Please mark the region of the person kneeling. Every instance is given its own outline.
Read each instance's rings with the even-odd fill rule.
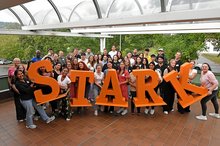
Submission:
[[[22,106],[26,109],[26,128],[34,129],[37,127],[33,122],[33,116],[35,112],[34,108],[35,109],[36,109],[40,115],[43,120],[47,122],[45,123],[49,123],[55,119],[55,117],[54,116],[50,117],[49,118],[42,106],[38,105],[37,104],[35,100],[34,93],[34,88],[33,90],[34,85],[33,83],[28,80],[29,79],[24,78],[24,74],[20,70],[16,70],[15,73],[15,85],[19,92],[21,102]]]

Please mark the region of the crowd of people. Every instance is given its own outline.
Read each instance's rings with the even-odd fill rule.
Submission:
[[[174,58],[168,61],[164,52],[163,48],[159,48],[157,54],[150,54],[150,49],[145,49],[143,53],[138,53],[137,48],[123,56],[121,51],[117,51],[116,47],[112,45],[111,52],[104,49],[102,54],[93,54],[92,50],[89,47],[85,52],[81,52],[77,49],[75,49],[70,53],[65,56],[63,51],[60,50],[57,55],[52,49],[48,49],[48,54],[42,57],[39,50],[36,51],[36,56],[29,61],[27,67],[20,64],[20,58],[14,58],[14,66],[9,68],[8,75],[8,80],[11,90],[14,94],[14,99],[15,103],[17,120],[22,123],[26,118],[26,128],[36,128],[36,126],[33,122],[33,118],[40,117],[47,123],[49,123],[57,117],[62,116],[68,121],[70,120],[74,110],[70,106],[70,101],[74,102],[74,97],[76,97],[78,81],[71,83],[69,76],[70,74],[70,70],[77,70],[90,71],[94,72],[94,76],[95,80],[93,84],[90,84],[86,79],[85,96],[92,105],[94,110],[94,115],[97,117],[100,111],[125,115],[129,112],[127,108],[119,108],[116,112],[113,106],[104,106],[104,107],[96,105],[96,98],[100,93],[104,80],[109,69],[114,69],[117,71],[118,79],[123,97],[127,100],[131,102],[131,113],[135,115],[135,108],[134,99],[136,96],[136,78],[131,71],[141,69],[150,69],[155,71],[158,75],[158,85],[155,90],[163,99],[167,105],[163,105],[163,113],[167,115],[174,110],[174,100],[177,96],[173,87],[170,83],[163,80],[163,76],[174,70],[179,72],[180,68],[183,63],[181,60],[181,52],[176,52]],[[55,69],[51,72],[47,72],[44,66],[39,69],[39,74],[43,76],[51,77],[57,80],[60,87],[60,94],[68,92],[67,96],[61,99],[55,100],[50,102],[51,109],[51,117],[48,116],[44,110],[45,106],[37,105],[34,96],[34,90],[41,89],[44,95],[51,92],[51,88],[49,86],[36,84],[28,79],[27,71],[31,64],[41,60],[49,60]],[[218,82],[211,70],[210,66],[206,63],[203,62],[200,81],[202,86],[208,89],[208,95],[201,100],[202,114],[195,117],[200,120],[207,120],[206,111],[207,109],[206,104],[210,99],[213,104],[215,109],[215,113],[209,113],[209,115],[216,118],[220,118],[219,111],[219,107],[217,99],[218,87]],[[194,69],[195,61],[191,59],[190,63],[194,65],[189,72],[188,82],[191,83],[197,74],[197,70]],[[182,114],[190,112],[190,107],[183,108],[178,102],[177,107],[178,112]],[[144,107],[144,113],[152,115],[155,113],[154,106],[150,107]],[[85,109],[79,106],[75,112],[79,113]],[[145,95],[150,101],[152,99],[146,90]],[[142,108],[138,107],[136,111],[139,116]],[[114,100],[114,96],[108,96],[108,100],[110,101]],[[145,82],[147,82],[151,79],[147,75],[145,78]],[[112,88],[111,83],[108,88]],[[188,90],[187,94],[191,94]]]

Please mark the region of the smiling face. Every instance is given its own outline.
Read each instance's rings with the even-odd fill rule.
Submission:
[[[13,61],[14,65],[17,66],[20,64],[20,59],[19,58],[15,58]]]
[[[204,73],[208,72],[209,68],[210,67],[206,64],[203,64],[202,67],[203,74]]]
[[[171,60],[170,62],[170,66],[174,68],[176,64],[176,61],[175,60]]]
[[[121,62],[120,65],[120,69],[123,70],[125,69],[125,65],[124,62]]]
[[[149,69],[155,70],[153,69],[155,68],[154,64],[150,63],[149,65]]]
[[[78,64],[78,59],[76,57],[73,62],[74,64]]]
[[[139,57],[137,57],[137,63],[140,64],[141,62],[141,58]]]
[[[68,68],[64,68],[62,71],[62,76],[65,77],[66,77],[69,71]]]
[[[61,68],[61,64],[59,63],[55,66],[56,70],[60,70]]]
[[[21,65],[19,65],[18,67],[18,71],[19,70],[23,72],[24,71],[24,67]]]
[[[195,62],[196,61],[192,60],[191,59],[190,64],[192,64],[192,68],[194,68],[195,64]]]
[[[102,70],[102,69],[101,65],[97,65],[96,70],[99,74]]]
[[[89,62],[93,62],[94,60],[94,56],[89,56]]]
[[[72,68],[72,66],[70,62],[67,63],[67,68],[70,69]]]
[[[23,80],[24,78],[22,71],[18,71],[18,72],[16,76],[18,80]]]
[[[112,69],[112,64],[113,63],[109,62],[107,64],[108,69]]]
[[[84,65],[81,61],[79,64],[79,69],[82,70],[84,69]]]

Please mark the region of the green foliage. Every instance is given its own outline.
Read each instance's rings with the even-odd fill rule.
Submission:
[[[197,59],[198,57],[198,56],[197,52],[203,50],[204,48],[205,35],[203,34],[176,34],[174,35],[154,35],[155,44],[156,47],[160,47],[164,48],[166,54],[168,58],[169,59],[174,58],[176,52],[178,51],[182,52],[182,59],[183,61],[187,61],[189,59]]]
[[[20,54],[19,53],[19,52],[17,48],[18,48],[18,38],[19,40],[18,36],[14,35],[0,35],[0,58],[4,58],[11,59]]]
[[[139,52],[143,52],[144,48],[150,48],[151,53],[156,53],[158,48],[162,47],[165,51],[165,53],[168,59],[174,58],[174,56],[177,51],[182,51],[182,57],[185,62],[188,59],[197,59],[197,52],[204,49],[204,44],[205,40],[210,39],[219,39],[220,35],[218,34],[163,34],[165,35],[159,34],[150,35],[148,34],[143,34],[141,35],[117,35],[112,38],[106,38],[106,48],[110,51],[112,45],[115,45],[120,50],[120,38],[121,40],[121,50],[125,56],[128,52],[132,52],[134,48],[137,48]],[[60,50],[64,51],[66,53],[71,52],[75,48],[81,49],[85,52],[86,48],[91,48],[94,53],[99,53],[99,45],[100,41],[99,38],[90,38],[68,37],[42,36],[28,36],[6,35],[0,35],[0,58],[12,59],[17,56],[23,60],[27,60],[32,58],[35,54],[35,50],[41,50],[43,55],[47,53],[48,48],[53,48],[56,53]]]

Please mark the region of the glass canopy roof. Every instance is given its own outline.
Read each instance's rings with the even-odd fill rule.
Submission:
[[[97,28],[120,28],[130,26],[141,27],[175,24],[192,24],[208,22],[208,23],[212,22],[219,23],[220,17],[220,0],[37,0],[26,3],[19,3],[21,4],[0,10],[0,22],[17,22],[21,25],[23,30],[51,30],[65,28],[70,28],[73,32],[80,29]]]

